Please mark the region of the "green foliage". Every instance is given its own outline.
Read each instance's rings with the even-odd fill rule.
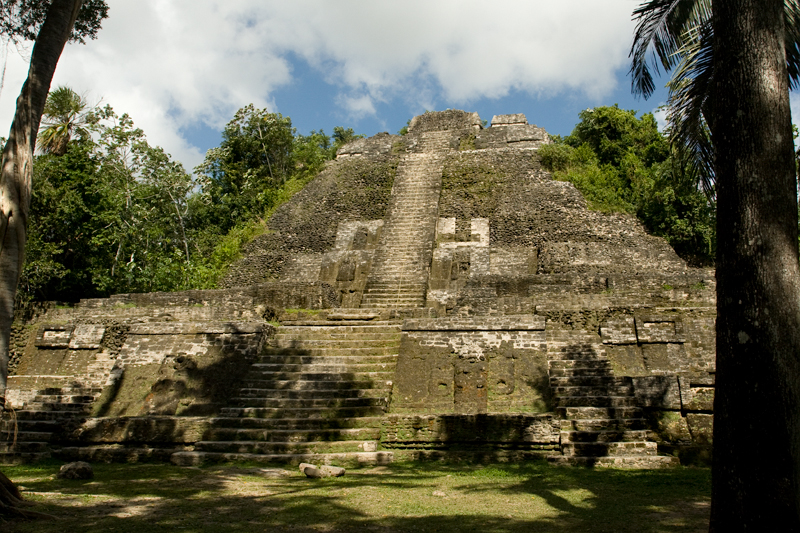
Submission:
[[[46,17],[50,6],[53,2],[38,0],[1,0],[0,5],[0,34],[15,44],[24,41],[35,41],[40,28]],[[69,40],[73,42],[84,43],[86,38],[95,39],[103,20],[108,17],[108,6],[105,0],[83,0],[77,19]]]
[[[152,147],[127,115],[118,116],[110,107],[93,111],[89,136],[70,142],[64,155],[47,154],[38,157],[34,166],[33,187],[28,239],[27,259],[20,283],[19,298],[24,299],[47,299],[70,300],[113,293],[173,290],[190,287],[193,266],[186,229],[188,214],[187,197],[194,185],[189,175],[160,148]]]
[[[27,260],[20,283],[19,298],[70,301],[115,293],[163,291],[214,287],[233,261],[240,257],[242,246],[267,230],[266,222],[276,209],[312,180],[342,145],[361,137],[350,128],[335,127],[333,139],[320,130],[306,135],[296,134],[289,118],[250,106],[240,109],[224,130],[221,145],[209,151],[195,181],[160,148],[151,146],[128,115],[118,116],[110,107],[87,110],[84,100],[67,87],[56,90],[46,117],[64,134],[56,144],[59,148],[40,155],[35,162]],[[71,121],[72,127],[60,126]]]
[[[196,204],[205,223],[217,227],[224,233],[236,225],[237,221],[248,220],[261,214],[265,207],[269,207],[270,191],[281,186],[294,170],[294,153],[295,141],[290,119],[277,113],[270,113],[265,109],[257,109],[251,104],[236,112],[232,121],[227,124],[223,132],[221,145],[208,151],[203,163],[194,170],[201,188],[202,203]],[[311,163],[314,159],[313,154],[308,153],[317,141],[312,134],[303,144],[306,149],[303,154]]]
[[[65,155],[67,146],[74,134],[84,139],[90,136],[86,126],[92,119],[91,113],[87,109],[86,99],[67,86],[60,86],[49,93],[44,109],[39,133],[37,139],[37,147],[41,153],[52,153],[58,155]]]
[[[539,148],[542,164],[556,179],[573,183],[583,194],[590,208],[601,211],[627,212],[638,216],[651,233],[665,238],[682,257],[694,265],[708,265],[713,262],[715,241],[715,226],[714,207],[708,203],[704,194],[696,186],[697,180],[690,169],[679,162],[684,160],[671,152],[669,143],[658,131],[654,117],[650,113],[637,118],[634,111],[620,110],[617,105],[587,110],[580,113],[581,122],[577,124],[571,135]]]

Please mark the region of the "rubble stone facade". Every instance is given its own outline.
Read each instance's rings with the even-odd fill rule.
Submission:
[[[551,139],[521,114],[495,116],[485,129],[478,114],[450,110],[414,117],[405,136],[382,134],[345,145],[314,181],[276,212],[268,224],[271,231],[251,241],[218,290],[130,295],[83,301],[71,309],[53,308],[14,329],[15,363],[6,400],[18,413],[21,439],[0,451],[8,462],[48,455],[97,460],[170,459],[179,464],[228,459],[380,463],[398,459],[454,455],[498,459],[546,455],[554,462],[626,467],[659,467],[707,455],[710,446],[714,382],[714,272],[689,268],[662,239],[650,236],[633,216],[589,211],[581,194],[570,183],[555,181],[541,168],[537,150]],[[10,434],[11,423],[4,418],[1,435]]]

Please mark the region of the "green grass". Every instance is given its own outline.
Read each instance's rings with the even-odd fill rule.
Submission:
[[[319,480],[306,479],[293,467],[279,465],[272,469],[259,465],[226,465],[197,468],[182,468],[164,464],[96,465],[94,481],[63,481],[55,478],[59,463],[2,468],[21,487],[28,500],[38,503],[31,509],[59,516],[59,520],[3,523],[3,531],[41,533],[71,531],[93,532],[338,531],[388,531],[609,532],[651,532],[708,531],[710,470],[683,468],[661,471],[594,470],[552,467],[542,462],[482,466],[433,463],[395,464],[390,466],[349,470],[344,477]],[[281,470],[286,475],[270,477]]]

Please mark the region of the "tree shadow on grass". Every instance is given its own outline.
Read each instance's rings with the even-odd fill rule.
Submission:
[[[164,465],[101,465],[96,468],[96,479],[89,481],[66,481],[52,478],[58,465],[42,467],[31,477],[21,468],[13,472],[32,499],[45,500],[34,509],[63,517],[57,521],[15,522],[3,531],[46,533],[52,531],[237,531],[461,531],[470,530],[514,532],[621,531],[707,531],[710,473],[706,470],[679,469],[668,471],[599,471],[553,467],[540,463],[479,466],[414,464],[349,471],[344,477],[319,480],[305,479],[295,468],[231,465],[202,468],[180,468]],[[271,477],[284,468],[288,475]]]

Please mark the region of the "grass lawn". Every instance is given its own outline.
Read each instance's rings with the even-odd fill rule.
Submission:
[[[38,504],[30,509],[55,515],[60,519],[0,523],[2,532],[163,532],[364,531],[589,532],[642,532],[707,531],[710,499],[710,469],[682,468],[659,471],[594,470],[550,466],[542,462],[484,465],[417,463],[347,470],[345,477],[316,480],[305,478],[295,467],[231,464],[192,468],[160,464],[95,464],[95,479],[86,481],[58,480],[56,476],[60,462],[23,466],[2,466],[3,472],[20,486],[27,500]]]

